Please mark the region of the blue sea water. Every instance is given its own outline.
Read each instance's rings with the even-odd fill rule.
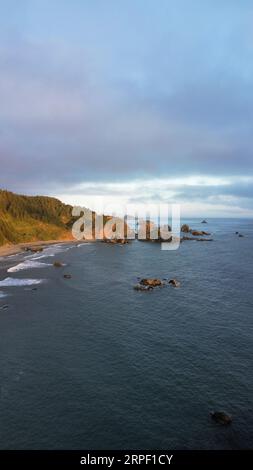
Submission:
[[[0,259],[0,449],[240,449],[253,447],[253,360],[253,222],[249,220],[210,219],[208,225],[202,225],[196,220],[188,221],[193,228],[211,231],[214,241],[205,243],[187,241],[176,252],[162,251],[159,244],[136,241],[124,246],[97,243],[48,247],[42,254],[25,254]],[[149,292],[136,292],[133,287],[138,277],[177,278],[181,283],[180,290],[169,286]],[[224,410],[233,416],[232,426],[222,427],[212,421],[209,414],[213,410]],[[62,268],[55,268],[51,265],[57,259],[66,265]],[[63,279],[63,273],[71,273],[72,279]],[[238,238],[234,231],[243,232],[244,238]]]

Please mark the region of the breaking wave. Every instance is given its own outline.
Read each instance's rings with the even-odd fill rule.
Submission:
[[[59,245],[53,245],[44,249],[42,254],[38,255],[32,257],[33,260],[37,260],[49,257],[53,257],[61,253],[69,250],[70,248],[69,246]]]
[[[39,268],[43,268],[49,266],[50,266],[50,264],[38,262],[38,261],[31,260],[27,260],[27,261],[22,262],[8,269],[7,272],[11,273],[29,269]]]
[[[45,280],[41,279],[20,279],[7,277],[3,280],[0,281],[0,287],[15,287],[31,285],[36,285],[41,283]]]

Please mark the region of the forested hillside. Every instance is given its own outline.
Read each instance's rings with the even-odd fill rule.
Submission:
[[[72,207],[61,202],[54,198],[42,196],[28,196],[18,195],[8,191],[0,190],[0,245],[44,240],[71,239],[71,228],[73,220],[72,215]]]

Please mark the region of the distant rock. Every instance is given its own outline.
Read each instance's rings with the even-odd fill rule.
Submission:
[[[208,236],[211,234],[208,232],[195,230],[191,230],[191,234],[194,236]]]
[[[244,237],[244,235],[239,233],[238,237]]]
[[[152,290],[156,287],[161,287],[165,285],[165,282],[161,281],[160,279],[152,278],[144,278],[140,280],[138,284],[134,286],[134,289],[140,291],[147,291]],[[140,279],[139,277],[138,279]]]
[[[70,279],[73,277],[69,274],[65,274],[63,275],[64,279]]]
[[[63,264],[61,262],[57,261],[56,260],[53,264],[54,267],[59,268],[63,267]]]
[[[188,241],[192,241],[209,242],[214,240],[211,238],[200,238],[185,236],[184,235],[181,239],[181,242]]]
[[[203,219],[201,223],[206,224],[207,224],[207,222],[204,218],[204,221]]]
[[[183,224],[181,227],[181,232],[186,233],[190,233],[191,230],[188,224]]]
[[[180,283],[179,281],[175,279],[171,279],[170,281],[169,279],[169,284],[176,288],[179,288],[180,287]]]
[[[138,284],[134,286],[134,289],[138,291],[148,291],[153,290],[153,287],[151,286],[146,286],[139,284]]]
[[[129,242],[129,240],[125,239],[118,239],[114,238],[116,239],[106,239],[102,241],[109,244],[122,244],[120,245],[128,244]]]
[[[154,279],[156,278],[152,279],[147,279],[145,278],[140,281],[140,284],[144,286],[148,286],[155,287],[160,286],[162,285],[162,281],[159,279]]]
[[[237,235],[239,235],[239,232],[237,231],[234,233]]]
[[[228,425],[232,423],[232,417],[224,412],[222,411],[215,411],[217,412],[212,412],[210,413],[213,420],[217,423],[223,425]]]

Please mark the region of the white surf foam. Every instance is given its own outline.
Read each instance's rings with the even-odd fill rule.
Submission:
[[[1,281],[0,282],[0,287],[15,287],[31,285],[36,285],[41,283],[45,280],[41,279],[20,279],[8,277]]]
[[[22,262],[17,265],[10,268],[6,271],[10,273],[17,272],[24,270],[38,268],[43,268],[51,265],[46,263],[41,263],[37,261],[32,260],[29,260]]]
[[[53,257],[63,252],[68,251],[70,247],[61,245],[53,245],[48,247],[43,250],[43,254],[37,255],[32,257],[33,260],[37,260],[49,257]]]
[[[89,245],[91,245],[91,243],[87,242],[83,243],[79,244],[78,243],[77,248]]]
[[[3,298],[7,296],[8,295],[0,291],[0,298]]]

